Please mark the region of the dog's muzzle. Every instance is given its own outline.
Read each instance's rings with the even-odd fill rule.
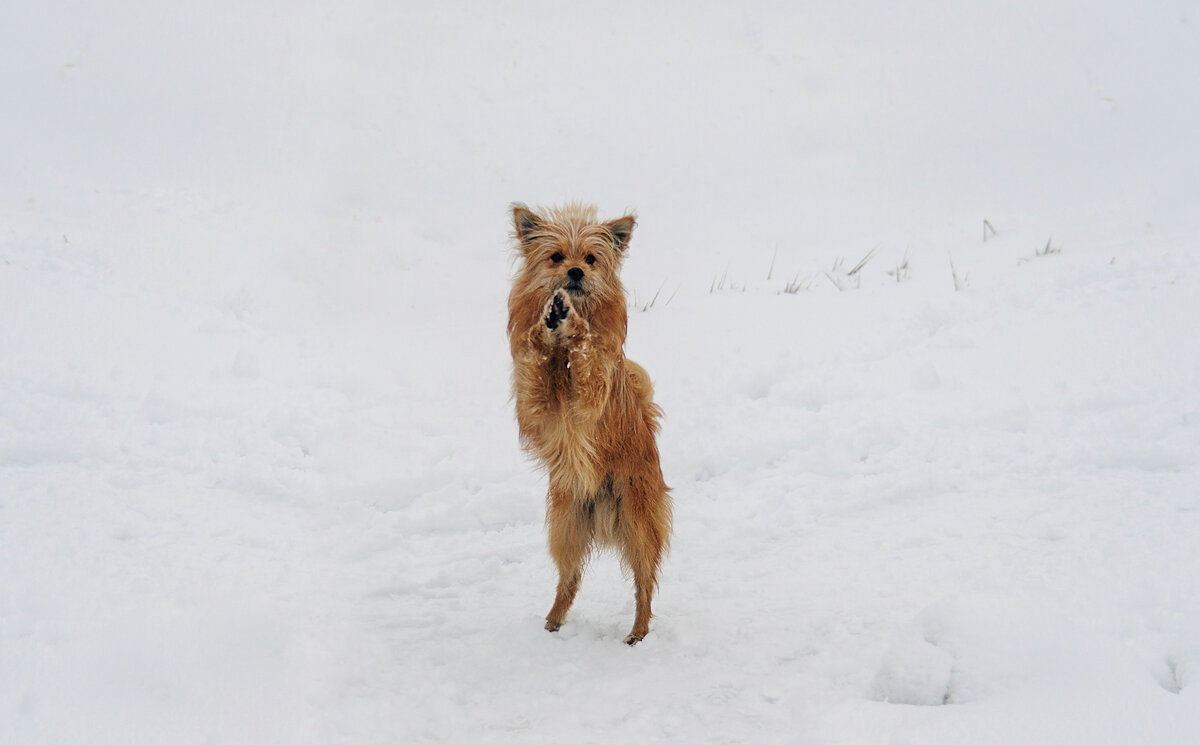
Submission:
[[[568,282],[565,286],[566,291],[578,294],[584,291],[582,282],[585,276],[583,269],[577,267],[573,267],[567,271]]]

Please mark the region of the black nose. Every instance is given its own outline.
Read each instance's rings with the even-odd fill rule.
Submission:
[[[581,268],[577,267],[572,267],[567,273],[570,280],[577,282],[581,281],[584,277],[584,272]]]

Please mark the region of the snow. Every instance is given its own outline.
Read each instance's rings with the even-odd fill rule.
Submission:
[[[1198,8],[1191,2],[837,4],[539,4],[229,3],[98,6],[58,2],[13,6],[0,33],[5,112],[0,124],[0,394],[0,739],[7,743],[779,742],[818,743],[1194,743],[1200,741],[1200,261],[1196,256]],[[511,272],[506,204],[593,200],[607,217],[639,210],[625,273],[632,309],[627,353],[650,371],[666,415],[660,450],[676,503],[676,531],[648,639],[633,649],[620,644],[634,613],[631,585],[611,556],[596,559],[561,632],[542,630],[555,579],[541,528],[545,479],[519,451],[510,402],[504,304]]]

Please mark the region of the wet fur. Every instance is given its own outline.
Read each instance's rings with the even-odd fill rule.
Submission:
[[[576,204],[534,212],[519,204],[513,206],[514,240],[520,265],[509,299],[508,333],[514,365],[514,396],[522,446],[548,470],[547,523],[550,553],[559,571],[559,583],[545,628],[558,631],[576,595],[586,562],[597,547],[615,548],[635,580],[636,617],[625,643],[635,644],[647,634],[660,565],[669,544],[672,517],[669,490],[663,480],[655,437],[662,411],[652,400],[652,385],[645,370],[623,356],[627,319],[625,294],[618,275],[636,219],[631,215],[600,223],[594,208]]]

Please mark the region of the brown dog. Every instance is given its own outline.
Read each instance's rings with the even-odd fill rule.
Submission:
[[[596,546],[617,548],[635,583],[636,617],[625,643],[635,645],[648,633],[658,569],[669,543],[672,518],[671,500],[662,477],[655,437],[662,411],[652,400],[652,386],[646,371],[623,355],[627,326],[626,298],[618,275],[636,219],[631,215],[603,223],[597,220],[595,208],[574,204],[536,214],[520,204],[513,205],[514,235],[521,264],[509,298],[508,332],[514,364],[514,390],[521,443],[549,472],[547,519],[550,553],[560,572],[556,595],[545,629],[558,631],[578,591],[585,563]]]

